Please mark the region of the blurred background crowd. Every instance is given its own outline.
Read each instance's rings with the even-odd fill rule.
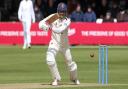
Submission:
[[[71,19],[72,21],[77,22],[96,22],[98,18],[103,20],[103,22],[127,22],[128,20],[128,0],[32,0],[33,2],[34,9],[35,13],[36,21],[37,22],[49,15],[56,12],[57,4],[60,2],[65,2],[67,4],[68,8],[68,15]],[[0,21],[18,21],[17,10],[18,12],[19,5],[21,0],[0,0]]]

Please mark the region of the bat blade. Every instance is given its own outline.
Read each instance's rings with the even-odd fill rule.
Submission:
[[[55,14],[46,21],[48,24],[51,24],[59,18],[59,15],[57,13]]]

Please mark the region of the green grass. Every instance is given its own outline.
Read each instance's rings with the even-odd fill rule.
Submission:
[[[50,83],[51,81],[51,76],[49,72],[48,68],[46,64],[45,59],[47,48],[46,46],[33,46],[32,49],[28,50],[23,50],[18,46],[0,46],[0,84],[15,83]],[[97,83],[98,81],[98,47],[96,46],[74,46],[70,48],[72,49],[71,50],[73,58],[76,62],[78,65],[78,74],[80,82],[85,83]],[[108,52],[109,58],[109,83],[112,84],[128,84],[128,47],[126,46],[109,46],[109,54]],[[64,63],[64,58],[60,55],[62,54],[58,54],[56,60],[62,77],[62,81],[60,82],[70,82],[68,74],[68,72]],[[124,89],[128,88],[128,86],[111,86],[107,87],[85,87],[88,89]],[[90,53],[94,53],[95,55],[92,59],[90,56]],[[86,89],[82,87],[76,88],[69,88],[72,89]],[[58,88],[61,89],[70,89],[68,88]]]

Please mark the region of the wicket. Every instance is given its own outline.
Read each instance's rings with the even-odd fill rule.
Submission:
[[[99,60],[98,73],[98,80],[99,84],[108,84],[108,49],[107,45],[100,45],[99,48]]]

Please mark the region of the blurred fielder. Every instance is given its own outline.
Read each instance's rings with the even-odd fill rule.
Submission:
[[[22,0],[20,3],[19,9],[18,12],[18,19],[22,22],[23,26],[24,36],[24,42],[23,49],[29,48],[31,47],[30,43],[31,45],[31,32],[30,34],[31,25],[32,21],[34,24],[35,20],[35,14],[33,8],[33,4],[31,0]]]
[[[48,65],[53,78],[52,86],[53,85],[58,85],[58,83],[61,79],[61,77],[58,70],[55,58],[57,53],[60,52],[62,53],[64,57],[70,73],[70,78],[72,82],[77,85],[80,84],[80,83],[77,77],[77,64],[72,60],[72,56],[69,48],[68,37],[68,32],[69,26],[71,22],[69,18],[66,17],[67,13],[67,8],[66,4],[62,3],[59,3],[57,9],[57,13],[49,15],[49,16],[45,18],[41,21],[39,23],[39,28],[43,30],[48,31],[50,28],[52,32],[51,40],[49,44],[49,46],[47,52],[46,60]]]

